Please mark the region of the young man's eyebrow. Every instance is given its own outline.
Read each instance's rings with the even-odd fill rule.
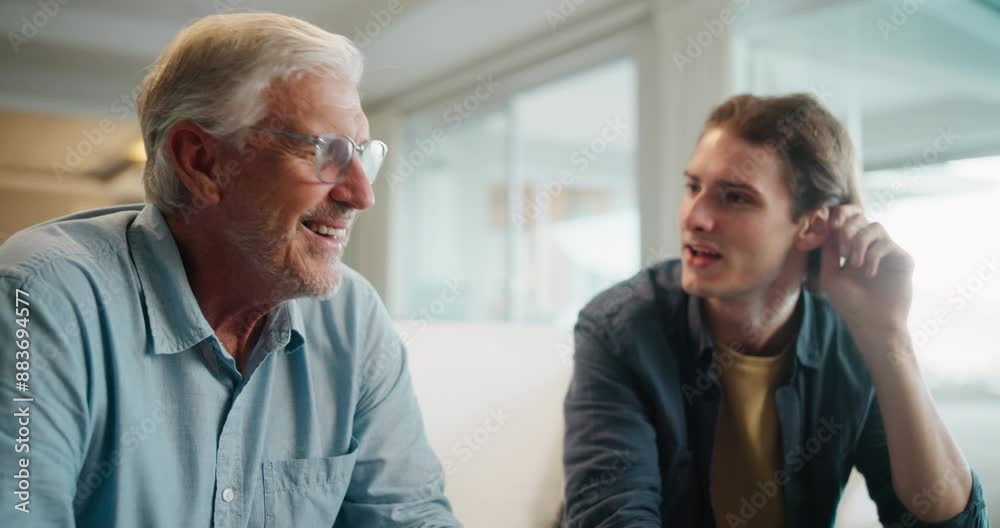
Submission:
[[[725,190],[740,190],[752,193],[756,195],[761,193],[752,185],[745,182],[726,180],[720,180],[715,183],[715,185]],[[685,178],[700,182],[701,181],[700,177],[686,170],[684,172]]]
[[[754,194],[761,194],[753,185],[745,182],[738,182],[726,180],[721,180],[716,183],[721,188],[727,190],[741,190],[753,193]]]

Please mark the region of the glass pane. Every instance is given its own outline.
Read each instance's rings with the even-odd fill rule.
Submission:
[[[952,392],[990,392],[1000,396],[1000,358],[995,351],[997,313],[1000,303],[1000,243],[995,231],[1000,218],[1000,157],[965,160],[898,170],[873,171],[865,175],[866,208],[915,259],[914,295],[909,324],[915,347],[930,384],[940,391],[945,387]]]
[[[580,308],[599,291],[636,272],[639,266],[639,238],[635,167],[636,95],[634,61],[624,59],[573,75],[522,93],[513,99],[512,110],[516,142],[514,149],[515,201],[513,214],[516,281],[514,319],[572,324]]]
[[[1000,332],[1000,278],[990,268],[1000,256],[1000,238],[996,233],[1000,187],[1000,156],[1000,24],[1000,3],[995,0],[944,2],[882,0],[870,2],[836,2],[773,6],[774,13],[760,12],[761,5],[746,10],[754,22],[738,26],[740,89],[760,94],[780,94],[796,91],[812,92],[845,123],[861,155],[866,209],[915,260],[914,292],[908,324],[916,353],[941,415],[972,466],[983,480],[988,504],[1000,501],[996,486],[1000,470],[995,444],[1000,416],[1000,357],[996,353]],[[857,499],[842,502],[837,526],[878,526],[873,503],[862,517]],[[1000,521],[996,508],[991,513],[994,524]]]
[[[396,274],[400,279],[397,306],[390,307],[396,317],[412,319],[513,320],[572,325],[580,308],[599,291],[636,272],[639,265],[639,239],[635,167],[635,68],[632,60],[619,60],[549,82],[479,109],[457,124],[438,110],[410,116],[405,127],[403,178],[396,182],[401,208],[396,224],[401,256]]]
[[[392,309],[394,316],[414,320],[482,319],[502,319],[506,311],[505,220],[507,216],[503,192],[506,164],[506,116],[498,110],[479,114],[472,114],[454,127],[454,121],[443,124],[441,112],[415,116],[406,124],[402,174],[408,174],[404,164],[409,163],[412,170],[395,188],[401,206],[395,226],[401,259],[397,274],[400,278],[398,302]]]
[[[1000,12],[972,2],[927,5],[903,18],[889,2],[856,2],[826,9],[807,10],[795,15],[794,25],[782,18],[766,19],[741,30],[748,86],[755,93],[812,92],[844,121],[859,149],[864,168],[862,180],[866,208],[916,260],[914,294],[909,323],[928,381],[937,394],[979,392],[1000,395],[1000,357],[991,352],[997,339],[996,315],[1000,307],[999,280],[986,281],[977,276],[985,261],[998,257],[1000,242],[994,231],[1000,211],[996,206],[1000,183],[1000,149],[1000,100],[997,96],[1000,33],[983,30],[1000,20]]]

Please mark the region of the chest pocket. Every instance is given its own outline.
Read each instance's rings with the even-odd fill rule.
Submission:
[[[269,528],[332,526],[342,505],[357,458],[357,441],[352,437],[348,454],[332,457],[299,459],[265,462],[262,467],[265,517],[265,526]]]

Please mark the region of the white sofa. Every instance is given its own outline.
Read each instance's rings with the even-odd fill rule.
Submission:
[[[446,473],[446,491],[458,517],[468,528],[526,528],[552,526],[562,497],[561,446],[563,431],[561,405],[571,371],[572,335],[567,331],[538,326],[497,324],[398,322],[397,329],[409,349],[410,367],[431,444],[441,460]]]
[[[569,330],[533,325],[477,323],[435,323],[399,321],[396,328],[409,347],[410,366],[431,444],[445,467],[447,493],[460,520],[469,528],[536,528],[553,526],[562,497],[562,402],[572,370],[572,336]],[[859,475],[853,475],[845,492],[838,516],[838,527],[859,527],[878,526],[874,509]]]

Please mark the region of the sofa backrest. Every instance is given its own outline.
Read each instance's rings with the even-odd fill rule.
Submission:
[[[493,528],[552,526],[562,500],[562,403],[572,369],[572,330],[535,325],[490,323],[429,323],[418,321],[399,321],[395,326],[408,349],[411,371],[430,442],[441,461],[446,475],[446,492],[459,519],[468,527]]]
[[[408,349],[410,368],[431,446],[441,460],[446,480],[446,492],[459,519],[469,528],[552,527],[562,501],[562,403],[572,371],[572,330],[536,325],[493,323],[430,323],[419,321],[397,321],[396,328]],[[854,473],[845,491],[838,513],[838,526],[877,526],[875,511],[859,474]]]

